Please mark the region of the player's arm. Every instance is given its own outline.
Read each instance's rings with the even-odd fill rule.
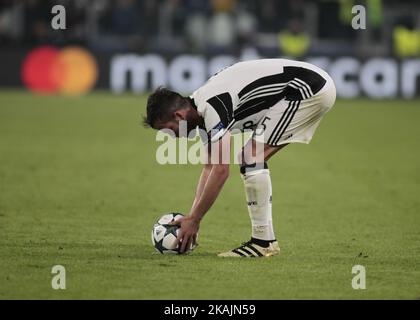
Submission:
[[[212,167],[213,163],[222,163],[220,156],[217,160],[213,160],[211,152],[212,147],[216,146],[218,147],[220,146],[214,143],[211,143],[211,139],[209,135],[208,140],[209,138],[209,143],[205,144],[206,158],[207,160],[203,167],[197,186],[196,191],[195,197],[193,203],[192,208],[194,208],[201,196],[208,178],[210,174]],[[231,141],[226,139],[223,143]],[[218,157],[217,153],[214,157]],[[220,151],[219,149],[219,154],[221,154]],[[228,134],[228,131],[227,133],[224,134]],[[226,154],[229,155],[229,153]]]
[[[211,171],[212,165],[212,164],[208,163],[210,164],[205,164],[203,167],[199,180],[196,190],[195,198],[192,207],[194,207],[198,202],[198,201],[200,198],[203,191],[209,175]]]
[[[195,203],[190,212],[190,216],[197,221],[200,222],[204,216],[210,208],[216,199],[229,175],[229,164],[213,164],[204,187],[200,197],[196,203]]]
[[[204,180],[199,182],[198,191],[202,188],[201,193],[198,198],[196,198],[188,216],[181,220],[181,230],[178,238],[181,243],[180,251],[184,252],[186,248],[189,248],[196,238],[200,222],[204,216],[213,204],[220,192],[229,175],[229,164],[223,164],[223,155],[228,156],[230,155],[230,135],[228,132],[217,142],[212,143],[212,150],[218,149],[218,155],[217,159],[212,164],[202,171],[208,170],[208,172],[203,172],[201,177],[199,178]]]

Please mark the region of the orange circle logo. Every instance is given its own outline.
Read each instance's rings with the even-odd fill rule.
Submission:
[[[96,83],[98,75],[98,69],[95,58],[85,49],[78,47],[66,47],[60,50],[51,46],[43,46],[35,49],[28,54],[23,62],[21,72],[22,80],[28,89],[35,93],[42,94],[49,94],[60,93],[68,95],[80,95],[88,92],[93,88]]]

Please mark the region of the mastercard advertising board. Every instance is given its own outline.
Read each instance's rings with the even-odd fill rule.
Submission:
[[[45,95],[60,94],[77,96],[90,92],[93,88],[111,91],[116,94],[127,93],[144,94],[162,86],[186,94],[193,92],[215,73],[227,66],[242,60],[267,58],[254,51],[244,51],[238,56],[224,54],[211,56],[189,54],[169,55],[151,52],[143,53],[124,52],[112,53],[98,51],[94,55],[82,47],[70,46],[61,49],[49,45],[35,48],[28,53],[21,54],[18,50],[15,55],[0,51],[0,61],[6,61],[0,77],[0,86],[17,87],[23,84],[32,92]],[[303,60],[326,70],[332,77],[336,85],[338,97],[350,99],[365,96],[374,99],[390,99],[400,97],[411,99],[420,96],[420,59],[398,59],[387,57],[362,59],[349,56],[342,57],[314,56]],[[14,76],[21,68],[21,78]]]
[[[53,94],[80,95],[87,93],[95,86],[98,78],[98,67],[95,59],[91,53],[84,48],[73,46],[65,47],[61,49],[51,46],[42,46],[34,49],[28,53],[21,66],[21,75],[22,81],[29,90],[37,94],[49,95]]]

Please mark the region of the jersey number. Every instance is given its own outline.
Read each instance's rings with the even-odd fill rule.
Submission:
[[[256,132],[257,135],[261,135],[266,129],[266,126],[265,121],[270,120],[272,119],[270,117],[266,117],[261,121],[260,125],[264,128],[259,128],[258,132]],[[243,130],[251,129],[255,126],[253,122],[254,121],[248,120],[250,121],[246,121],[243,125]]]

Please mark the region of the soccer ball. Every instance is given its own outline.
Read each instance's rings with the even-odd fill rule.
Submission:
[[[179,219],[183,217],[184,215],[180,213],[170,213],[162,216],[154,225],[152,231],[152,243],[158,252],[162,254],[179,254],[179,249],[176,241],[180,227],[179,225],[170,225],[170,223]]]

